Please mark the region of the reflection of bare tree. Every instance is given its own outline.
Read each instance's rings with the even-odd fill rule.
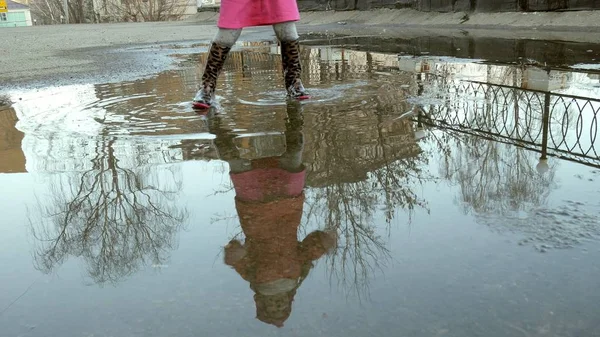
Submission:
[[[66,260],[69,255],[81,257],[87,262],[89,275],[96,283],[114,282],[133,273],[146,263],[163,264],[167,259],[170,250],[175,248],[175,235],[180,229],[187,213],[173,205],[173,198],[181,187],[173,175],[175,172],[166,170],[160,174],[143,169],[129,169],[120,166],[120,161],[115,152],[115,139],[101,139],[96,146],[96,154],[92,162],[92,169],[80,175],[52,184],[52,202],[40,201],[38,206],[40,219],[32,219],[34,236],[42,243],[35,255],[36,267],[45,272],[49,272]]]
[[[592,125],[597,103],[595,99],[552,93],[542,87],[534,90],[520,88],[529,82],[531,86],[539,76],[536,86],[557,85],[549,80],[549,72],[525,67],[516,69],[487,66],[487,82],[456,80],[439,83],[437,76],[418,76],[426,79],[418,83],[418,89],[414,94],[421,97],[417,120],[418,126],[433,127],[443,132],[433,131],[428,141],[438,159],[442,177],[459,186],[458,201],[465,213],[472,213],[478,222],[500,232],[515,232],[522,236],[520,244],[532,244],[539,252],[552,248],[568,248],[598,234],[596,214],[587,214],[582,203],[567,200],[562,204],[547,205],[554,181],[555,165],[547,165],[546,156],[551,155],[594,166],[597,156],[593,156],[593,142],[586,141],[594,136],[594,129],[587,135],[587,126]]]
[[[538,154],[524,149],[527,147],[534,148],[535,144],[542,142],[542,116],[544,112],[544,93],[519,89],[523,76],[523,69],[514,67],[502,67],[487,65],[485,75],[488,81],[498,83],[494,84],[445,79],[451,71],[446,71],[445,77],[431,76],[419,85],[421,90],[416,93],[419,97],[425,93],[443,93],[445,98],[444,103],[418,108],[418,123],[444,129],[443,133],[433,133],[431,140],[438,153],[443,155],[440,161],[442,177],[458,184],[461,190],[460,201],[466,213],[472,211],[477,214],[490,214],[505,215],[510,212],[520,211],[543,205],[550,192],[550,186],[554,178],[554,170],[542,175],[537,172]],[[440,69],[461,67],[461,65],[441,64]],[[505,142],[513,143],[518,146],[506,146]]]
[[[540,252],[553,248],[570,248],[590,238],[600,235],[597,224],[599,219],[597,215],[588,213],[584,203],[567,200],[562,204],[548,205],[548,199],[554,183],[556,165],[550,165],[546,173],[536,171],[539,154],[520,147],[487,140],[474,135],[462,134],[454,134],[451,138],[452,131],[445,130],[446,137],[438,144],[452,148],[452,156],[445,155],[440,162],[443,177],[457,184],[460,190],[459,198],[465,213],[472,212],[478,222],[498,232],[517,232],[522,238],[519,245],[531,245]]]
[[[324,222],[329,230],[334,229],[338,232],[338,246],[328,259],[331,276],[337,279],[342,285],[349,286],[357,291],[368,286],[368,280],[370,276],[380,265],[380,261],[385,261],[389,256],[389,251],[380,235],[376,232],[376,228],[372,222],[374,199],[370,193],[365,193],[364,187],[369,184],[366,182],[347,184],[336,184],[316,190],[311,190],[307,195],[307,216],[306,221]]]
[[[339,236],[337,249],[328,259],[332,277],[337,278],[341,284],[348,286],[359,292],[368,287],[369,278],[389,257],[389,251],[375,224],[375,217],[382,212],[388,224],[392,222],[399,209],[407,210],[409,215],[416,208],[427,208],[427,204],[414,193],[414,186],[422,182],[425,177],[422,169],[427,159],[419,154],[420,150],[414,139],[410,123],[401,119],[387,126],[379,112],[362,119],[360,129],[366,135],[365,139],[357,139],[356,135],[345,135],[348,130],[344,124],[330,118],[314,123],[321,126],[313,131],[312,138],[321,146],[314,155],[312,179],[309,175],[309,184],[316,185],[307,195],[307,222],[315,222],[337,231]],[[355,138],[347,143],[348,136]],[[362,154],[353,153],[353,148]]]
[[[530,96],[518,94],[513,105],[496,104],[498,94],[489,92],[488,103],[483,106],[485,110],[475,108],[475,103],[463,102],[464,109],[434,107],[420,111],[418,122],[443,130],[443,132],[431,132],[431,144],[441,156],[439,160],[442,177],[458,185],[460,190],[458,199],[465,213],[473,213],[478,222],[500,232],[517,232],[523,236],[521,244],[532,243],[540,252],[551,248],[567,248],[597,234],[597,216],[584,213],[577,203],[569,202],[565,205],[547,205],[554,181],[555,165],[546,166],[545,161],[539,162],[540,153],[528,149],[537,149],[542,138],[542,121],[532,117],[542,113],[539,104],[530,104]],[[550,125],[549,129],[563,127],[563,124]]]
[[[434,145],[443,157],[440,161],[442,177],[458,184],[461,190],[460,200],[465,212],[473,211],[477,214],[495,214],[500,215],[540,206],[544,203],[550,191],[549,187],[554,179],[554,169],[544,175],[540,175],[535,168],[538,162],[538,155],[534,152],[528,151],[523,147],[533,147],[535,142],[542,142],[543,94],[541,100],[538,93],[506,87],[457,81],[453,83],[445,83],[444,92],[457,88],[453,95],[452,104],[446,101],[444,105],[425,107],[419,110],[418,122],[443,129],[444,133],[434,133],[432,139]],[[511,82],[511,77],[514,85],[518,84],[516,73],[509,68],[496,68],[488,66],[487,77],[503,82]],[[518,146],[508,146],[503,142],[511,142]],[[426,82],[427,91],[432,90]],[[478,96],[483,102],[473,99]],[[501,71],[493,74],[494,69]]]
[[[535,168],[538,162],[538,154],[521,148],[491,141],[472,135],[465,135],[447,134],[439,136],[444,139],[439,143],[452,148],[452,156],[448,155],[450,151],[443,151],[446,155],[441,162],[441,172],[443,177],[458,184],[461,192],[461,202],[465,212],[473,211],[477,214],[486,214],[491,213],[499,215],[529,209],[543,205],[548,197],[554,177],[553,168],[546,174],[539,174]]]

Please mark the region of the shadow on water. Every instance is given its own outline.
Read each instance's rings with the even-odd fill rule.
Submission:
[[[112,84],[70,86],[10,94],[12,102],[0,111],[0,173],[29,172],[43,178],[43,191],[29,206],[30,229],[35,241],[34,266],[46,274],[57,270],[72,257],[85,261],[87,277],[98,284],[125,282],[146,267],[167,265],[184,235],[209,228],[189,229],[189,192],[183,192],[186,179],[183,163],[204,162],[217,176],[205,192],[217,185],[220,189],[210,198],[232,202],[230,218],[206,207],[215,223],[236,219],[236,229],[222,240],[225,264],[235,270],[250,286],[258,320],[280,327],[291,317],[292,303],[317,262],[323,260],[329,280],[348,295],[369,296],[371,282],[382,282],[376,275],[391,273],[398,261],[407,258],[394,253],[402,243],[396,233],[403,225],[428,227],[429,216],[448,212],[447,222],[472,221],[538,252],[582,246],[600,235],[596,201],[582,199],[559,182],[573,171],[561,171],[562,165],[578,172],[581,179],[598,180],[600,172],[600,158],[596,149],[600,108],[600,77],[593,71],[566,69],[562,58],[546,68],[512,62],[529,57],[533,42],[515,41],[514,54],[503,51],[490,63],[435,56],[390,55],[423,44],[421,40],[382,48],[376,40],[347,39],[336,42],[360,46],[351,48],[316,46],[302,49],[303,77],[316,99],[305,103],[286,103],[278,83],[282,82],[278,49],[269,43],[248,43],[232,53],[219,82],[217,107],[207,114],[196,114],[187,101],[195,93],[205,55],[182,55],[181,68],[148,79]],[[448,56],[489,59],[479,45],[463,40],[429,44],[433,48],[469,51],[464,55],[454,52]],[[528,336],[542,336],[544,331],[515,323],[482,325],[465,335],[491,329],[499,335],[518,332]],[[552,322],[551,330],[593,331],[587,316],[575,323]],[[590,62],[582,50],[589,47],[561,44],[562,55],[578,63]],[[434,332],[423,327],[416,335],[450,335],[443,326]],[[452,221],[455,208],[466,218]]]

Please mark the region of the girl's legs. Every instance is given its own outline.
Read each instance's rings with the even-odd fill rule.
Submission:
[[[222,46],[230,48],[236,43],[240,36],[242,29],[229,29],[219,28],[218,32],[213,39],[213,43],[217,43]]]
[[[302,83],[301,78],[300,50],[299,49],[299,36],[297,32],[295,22],[286,22],[273,25],[273,28],[277,37],[281,44],[281,48],[283,71],[285,82],[285,87],[290,97],[301,99],[308,98]]]
[[[299,39],[299,36],[297,32],[295,22],[283,22],[285,23],[280,23],[273,25],[273,28],[277,37],[281,41],[295,41]]]
[[[227,29],[219,28],[219,30],[214,38],[210,48],[204,72],[202,78],[202,84],[193,101],[194,107],[201,108],[209,108],[213,102],[217,79],[222,69],[228,54],[231,48],[237,41],[241,33],[242,29]]]

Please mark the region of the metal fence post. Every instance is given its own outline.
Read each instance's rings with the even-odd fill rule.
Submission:
[[[542,138],[542,154],[540,159],[547,159],[547,151],[548,143],[550,116],[550,105],[551,93],[549,92],[545,92],[544,107],[542,122],[543,123]]]

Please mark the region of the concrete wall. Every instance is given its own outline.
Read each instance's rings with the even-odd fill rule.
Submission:
[[[423,11],[436,11],[440,12],[463,11],[495,12],[518,11],[541,11],[595,9],[600,9],[600,0],[297,0],[301,10],[305,11],[316,10],[361,10],[381,8],[411,8]]]

